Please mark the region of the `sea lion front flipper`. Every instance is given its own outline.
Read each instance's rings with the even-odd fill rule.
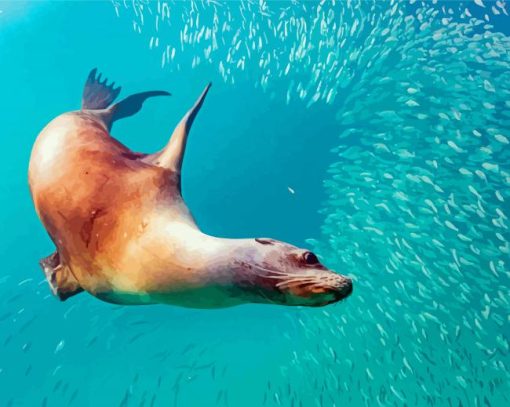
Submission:
[[[41,259],[39,263],[44,272],[53,294],[63,301],[70,297],[83,291],[83,289],[78,282],[68,267],[62,264],[58,252],[56,252],[45,258]]]
[[[188,134],[195,118],[199,111],[211,86],[209,82],[195,103],[192,107],[181,120],[173,132],[169,142],[162,150],[157,153],[149,155],[142,160],[145,162],[150,163],[170,170],[180,174],[182,163],[187,141]]]

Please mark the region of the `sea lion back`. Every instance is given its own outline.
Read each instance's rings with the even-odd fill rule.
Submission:
[[[147,206],[154,206],[160,200],[168,198],[179,189],[174,177],[163,169],[139,160],[145,155],[135,153],[112,137],[109,132],[114,121],[138,112],[147,97],[169,94],[162,91],[145,92],[133,95],[116,104],[111,104],[121,90],[100,80],[94,69],[87,79],[83,94],[81,110],[62,114],[54,119],[40,132],[33,146],[29,166],[29,184],[36,211],[57,248],[56,252],[41,261],[41,265],[55,294],[63,300],[87,287],[79,279],[85,273],[99,276],[101,269],[114,268],[116,263],[123,254],[123,241],[119,236],[135,236],[145,222],[143,218],[148,208],[141,208],[141,201]],[[119,256],[103,256],[99,253],[107,249]]]

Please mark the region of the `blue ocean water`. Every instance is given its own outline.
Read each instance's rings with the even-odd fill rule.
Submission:
[[[143,2],[0,2],[1,141],[3,154],[1,246],[4,266],[0,279],[0,406],[390,406],[507,406],[510,402],[510,239],[508,216],[510,212],[510,26],[504,2],[468,2]],[[325,264],[355,279],[355,292],[347,301],[320,309],[251,305],[219,310],[192,310],[166,306],[124,307],[107,304],[83,293],[63,303],[52,297],[37,262],[55,250],[33,210],[27,183],[27,167],[32,145],[40,129],[57,114],[79,108],[82,89],[87,73],[95,66],[123,87],[123,95],[156,88],[171,91],[172,98],[149,101],[140,113],[116,124],[112,134],[135,151],[153,152],[165,144],[175,125],[210,79],[214,85],[193,127],[183,169],[183,194],[200,227],[209,234],[231,237],[268,236],[318,251]]]

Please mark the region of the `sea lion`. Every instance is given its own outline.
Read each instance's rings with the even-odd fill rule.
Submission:
[[[155,91],[132,95],[118,103],[112,104],[121,90],[101,79],[94,68],[87,79],[83,94],[81,110],[65,113],[52,120],[40,133],[33,147],[29,165],[29,184],[36,211],[56,247],[56,252],[39,262],[54,294],[62,300],[85,291],[104,301],[120,304],[144,304],[163,303],[196,308],[226,307],[244,303],[267,303],[291,305],[322,306],[347,297],[352,291],[352,280],[326,269],[312,252],[272,239],[229,239],[210,236],[200,231],[181,196],[181,166],[190,128],[210,88],[209,83],[196,102],[179,123],[166,147],[153,155],[133,152],[110,135],[111,126],[117,120],[137,113],[146,99],[153,96],[167,96],[169,92]]]

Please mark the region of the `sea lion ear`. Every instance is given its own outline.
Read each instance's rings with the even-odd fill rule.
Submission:
[[[261,244],[266,245],[272,245],[276,242],[272,239],[266,238],[255,238],[255,241]]]

